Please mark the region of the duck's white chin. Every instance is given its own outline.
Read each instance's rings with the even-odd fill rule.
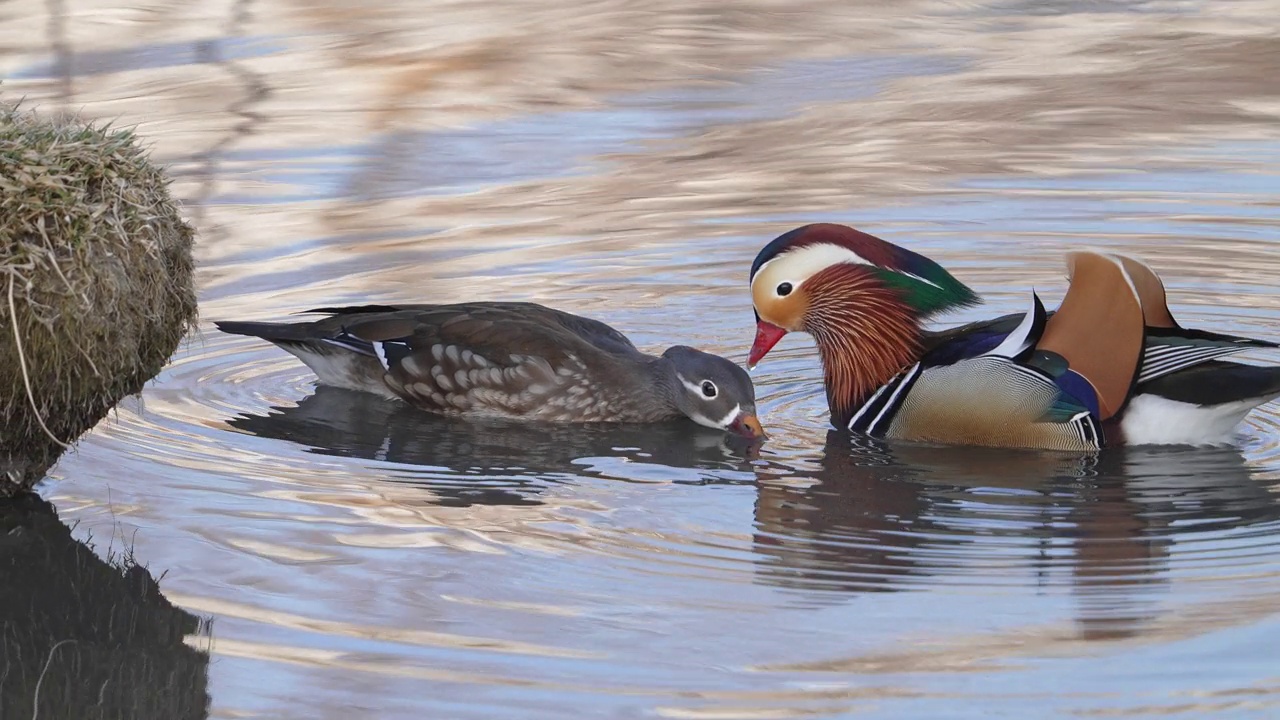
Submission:
[[[1256,407],[1266,402],[1267,398],[1255,398],[1210,406],[1203,406],[1177,401],[1151,394],[1142,394],[1134,397],[1125,410],[1120,423],[1125,445],[1219,445],[1231,443],[1235,436],[1237,425]]]

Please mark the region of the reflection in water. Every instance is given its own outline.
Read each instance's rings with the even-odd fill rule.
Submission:
[[[912,551],[927,539],[928,524],[922,521],[928,500],[907,480],[913,471],[891,460],[878,441],[867,440],[860,448],[839,432],[829,431],[826,452],[817,471],[794,478],[796,484],[778,484],[767,478],[760,483],[755,510],[756,532],[754,537],[761,581],[797,589],[857,591],[896,590],[905,576],[922,572]],[[903,536],[894,533],[910,526],[916,530]]]
[[[438,473],[407,473],[396,478],[428,488],[436,497],[435,504],[456,506],[540,504],[537,498],[548,485],[594,474],[583,459],[606,458],[685,470],[744,470],[756,449],[743,439],[683,420],[645,425],[523,423],[512,421],[460,421],[423,412],[402,403],[356,392],[321,385],[295,406],[274,407],[267,416],[244,414],[227,422],[231,427],[263,437],[280,439],[311,446],[316,453],[443,469]],[[676,482],[725,481],[695,473]]]
[[[1069,583],[1078,598],[1082,638],[1113,639],[1134,635],[1157,610],[1145,587],[1167,583],[1169,549],[1185,526],[1216,532],[1280,525],[1280,501],[1255,477],[1238,449],[1173,447],[1121,448],[1090,456],[1041,452],[894,444],[854,437],[835,430],[828,432],[824,459],[816,472],[788,475],[786,485],[766,476],[759,485],[754,542],[761,582],[800,591],[849,593],[922,589],[943,579],[962,582],[965,573],[980,574],[981,566],[1013,568],[1026,565],[1042,583]],[[1067,581],[1055,578],[1065,569]]]
[[[73,538],[70,529],[60,521],[51,505],[33,494],[0,502],[0,645],[0,718],[163,718],[176,720],[207,717],[206,677],[209,659],[207,653],[185,644],[184,638],[200,629],[198,618],[170,604],[146,569],[132,563],[127,550],[121,552],[126,567],[100,559],[89,547]]]
[[[553,486],[573,494],[573,486],[594,479],[631,480],[651,475],[677,483],[755,485],[753,549],[756,582],[798,593],[804,604],[825,605],[864,592],[925,590],[942,583],[973,585],[1030,582],[1047,587],[1070,586],[1083,639],[1113,639],[1134,635],[1157,613],[1158,590],[1169,582],[1169,550],[1179,529],[1191,524],[1204,531],[1223,532],[1280,522],[1280,503],[1252,474],[1241,453],[1233,448],[1121,448],[1095,456],[1028,451],[891,444],[828,430],[823,456],[813,469],[797,469],[777,460],[764,461],[740,439],[683,422],[654,425],[568,425],[462,421],[440,417],[366,394],[321,386],[295,406],[274,407],[267,415],[244,414],[228,422],[236,430],[306,445],[315,453],[389,463],[382,471],[386,478],[429,489],[429,504],[459,507],[478,505],[538,505]],[[626,473],[607,472],[619,462],[627,465]]]

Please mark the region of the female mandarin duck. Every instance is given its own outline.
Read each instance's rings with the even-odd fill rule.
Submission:
[[[756,416],[754,388],[745,370],[724,358],[683,346],[669,347],[660,358],[641,353],[623,334],[601,322],[530,303],[477,302],[447,305],[413,305],[324,308],[305,312],[328,315],[313,322],[285,323],[223,321],[215,323],[223,332],[260,337],[297,356],[315,372],[321,384],[374,393],[441,414],[567,422],[654,422],[685,416],[700,424],[756,439],[765,435]]]
[[[979,296],[936,263],[920,255],[849,227],[814,223],[776,237],[757,255],[749,278],[758,327],[747,365],[753,368],[787,331],[805,331],[815,338],[822,362],[833,425],[881,437],[939,443],[1080,450],[1123,444],[1209,444],[1227,442],[1234,427],[1254,408],[1280,394],[1280,370],[1215,359],[1249,348],[1278,346],[1274,343],[1180,327],[1167,307],[1163,283],[1150,267],[1131,257],[1089,251],[1069,253],[1070,286],[1058,310],[1048,314],[1033,291],[1029,311],[937,332],[923,329],[923,321],[940,312],[979,303]]]

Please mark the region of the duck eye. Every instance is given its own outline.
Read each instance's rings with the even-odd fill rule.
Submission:
[[[701,388],[702,394],[707,398],[712,398],[716,397],[718,391],[716,385],[708,380],[702,383]]]
[[[793,291],[793,287],[791,283],[787,282],[783,282],[777,286],[776,291],[777,294],[784,297],[788,295]]]

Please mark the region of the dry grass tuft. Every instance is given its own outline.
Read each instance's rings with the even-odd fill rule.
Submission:
[[[48,119],[0,103],[0,417],[0,497],[38,481],[66,447],[105,416],[119,400],[138,391],[159,372],[195,319],[192,254],[193,230],[181,218],[168,192],[169,179],[148,160],[132,132],[96,126],[73,119]]]

